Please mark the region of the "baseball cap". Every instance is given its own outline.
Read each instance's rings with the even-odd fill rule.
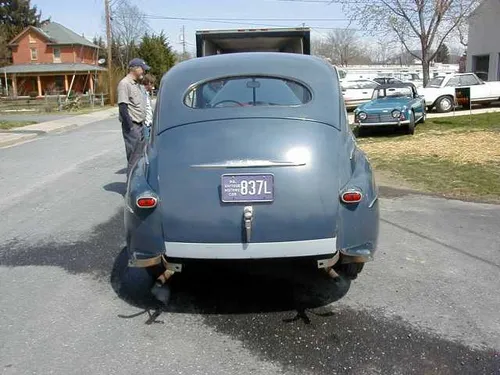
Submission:
[[[146,72],[146,70],[150,70],[150,66],[147,65],[145,61],[139,58],[133,58],[129,63],[129,68],[134,67],[138,67],[136,66],[142,67]]]

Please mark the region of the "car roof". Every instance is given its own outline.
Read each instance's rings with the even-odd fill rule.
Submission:
[[[158,93],[157,108],[159,115],[159,132],[171,127],[197,122],[235,118],[278,117],[308,119],[332,125],[338,128],[342,127],[343,118],[342,97],[338,77],[333,66],[322,59],[314,56],[279,52],[244,52],[217,55],[195,58],[179,63],[172,68],[163,76]],[[213,109],[193,109],[184,105],[184,98],[190,88],[207,81],[234,76],[248,76],[250,75],[273,76],[289,79],[303,84],[309,88],[312,94],[312,100],[301,106],[228,107],[224,107]]]
[[[377,83],[378,82],[371,80],[373,79],[363,78],[355,78],[351,79],[344,79],[343,82],[365,82],[365,81]]]

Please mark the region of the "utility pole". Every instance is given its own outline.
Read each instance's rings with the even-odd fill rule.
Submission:
[[[109,95],[109,99],[110,105],[114,105],[114,92],[112,76],[112,45],[111,28],[111,24],[110,5],[109,0],[105,0],[105,9],[106,25],[107,43],[108,77]]]
[[[185,57],[186,53],[186,49],[185,32],[185,27],[183,24],[182,31],[182,38],[183,54],[183,58]]]

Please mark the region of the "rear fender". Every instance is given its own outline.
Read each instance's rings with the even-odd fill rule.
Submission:
[[[356,147],[352,155],[353,171],[351,177],[341,190],[340,193],[349,189],[359,189],[362,193],[362,199],[359,203],[351,204],[341,203],[339,207],[338,233],[337,237],[338,247],[342,255],[349,257],[359,257],[359,261],[367,261],[372,260],[373,255],[376,250],[378,240],[379,226],[379,218],[378,191],[371,166],[365,154],[357,147]]]
[[[150,163],[146,154],[135,164],[130,174],[125,201],[126,205],[125,212],[125,223],[128,253],[130,258],[145,259],[156,257],[164,253],[165,249],[163,232],[161,222],[160,207],[162,203],[158,195],[147,181],[147,175]],[[137,206],[136,201],[140,196],[146,194],[155,194],[158,200],[156,207],[152,208],[141,208]]]

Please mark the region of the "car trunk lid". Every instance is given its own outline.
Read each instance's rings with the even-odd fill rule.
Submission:
[[[247,118],[195,123],[168,129],[160,134],[158,140],[158,183],[165,238],[166,242],[223,243],[296,241],[335,237],[339,185],[338,164],[339,130],[327,124],[304,120],[256,118]],[[251,238],[247,238],[244,213],[250,206],[252,211]],[[255,201],[246,201],[251,197]]]

